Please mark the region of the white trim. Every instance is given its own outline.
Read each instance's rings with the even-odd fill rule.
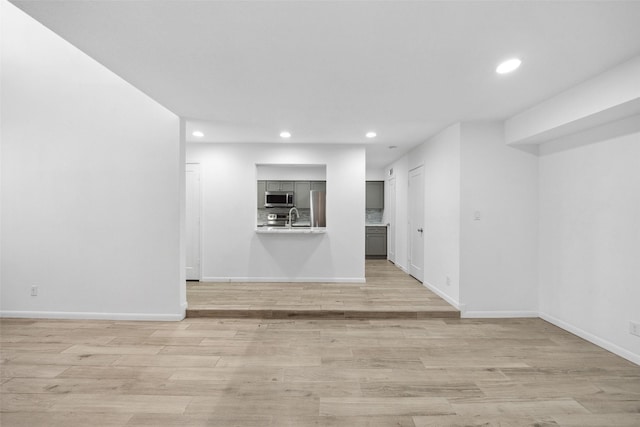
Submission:
[[[197,253],[198,259],[197,263],[198,269],[197,274],[197,278],[185,279],[188,280],[201,280],[203,267],[202,263],[203,257],[203,244],[202,219],[204,216],[204,210],[202,200],[203,200],[202,179],[202,170],[200,162],[187,162],[185,164],[184,176],[185,174],[185,192],[184,196],[185,206],[185,215],[184,219],[185,225],[185,248],[188,244],[186,237],[186,174],[188,166],[196,166],[195,171],[198,175],[198,186],[197,184],[198,200],[198,249]],[[185,251],[185,277],[186,275],[186,249]]]
[[[420,163],[416,166],[411,169],[410,168],[408,172],[411,173],[411,172],[423,167],[424,167],[425,164],[424,161],[421,163]]]
[[[298,277],[294,278],[288,277],[203,277],[200,282],[245,282],[268,283],[272,282],[283,283],[289,282],[294,283],[366,283],[365,278],[345,278],[323,277]]]
[[[640,366],[640,354],[637,354],[623,348],[609,341],[592,334],[582,329],[546,313],[540,312],[539,317],[544,320],[578,336],[588,341],[636,364]]]
[[[426,281],[423,281],[422,284],[424,286],[443,299],[451,305],[458,310],[460,310],[460,306],[459,302],[455,300],[451,297],[436,287],[432,285]]]
[[[539,317],[538,312],[534,311],[461,311],[461,318],[535,318]]]
[[[103,320],[129,320],[152,321],[182,321],[185,317],[185,313],[173,314],[145,313],[109,313],[87,312],[55,312],[33,311],[0,311],[0,318],[33,318],[56,319],[65,319],[78,320],[82,319]]]

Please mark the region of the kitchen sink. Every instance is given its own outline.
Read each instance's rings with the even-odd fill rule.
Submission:
[[[298,223],[294,223],[293,222],[292,227],[294,227],[310,228],[310,223],[306,222],[302,222]]]

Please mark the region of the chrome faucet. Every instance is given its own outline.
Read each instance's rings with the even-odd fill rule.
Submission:
[[[289,211],[288,218],[288,222],[287,226],[290,227],[291,227],[293,223],[292,220],[292,212],[295,211],[296,219],[296,220],[299,219],[299,213],[296,207],[292,207]]]

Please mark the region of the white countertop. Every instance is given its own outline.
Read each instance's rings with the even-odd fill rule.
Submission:
[[[256,233],[263,234],[322,234],[326,233],[326,227],[313,227],[315,228],[307,227],[256,227]]]

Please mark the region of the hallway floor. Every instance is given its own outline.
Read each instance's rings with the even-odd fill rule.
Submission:
[[[460,318],[460,312],[419,282],[386,260],[366,260],[366,283],[291,283],[187,282],[188,317],[293,318],[341,319],[350,318],[370,319],[377,318],[413,319],[430,318]]]

